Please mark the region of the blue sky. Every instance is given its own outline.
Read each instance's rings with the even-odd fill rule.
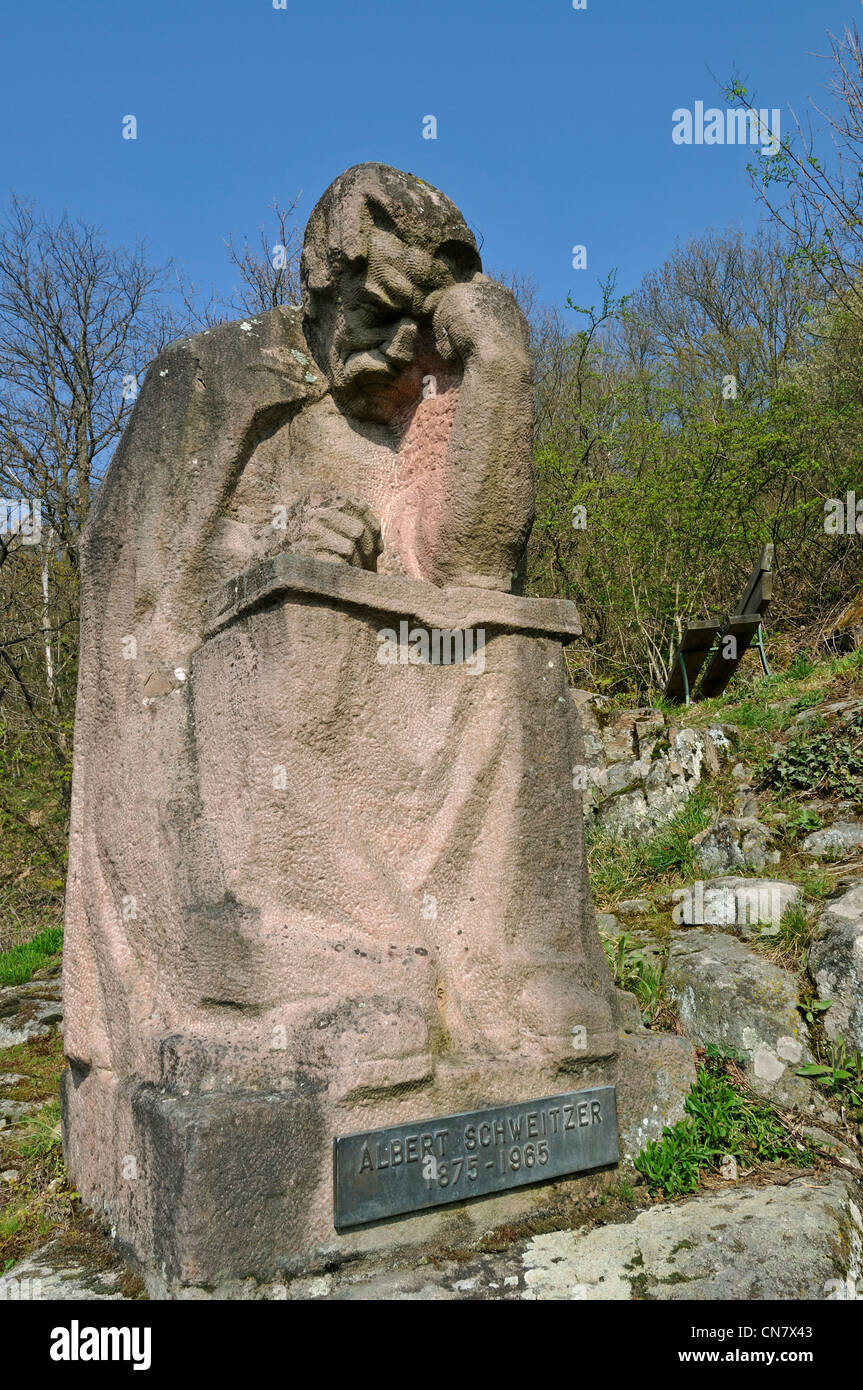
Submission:
[[[0,90],[0,185],[104,225],[109,238],[124,243],[145,235],[156,259],[176,258],[196,280],[228,291],[232,281],[221,238],[256,231],[275,195],[288,202],[301,188],[306,213],[332,177],[353,163],[372,158],[413,171],[451,195],[482,238],[485,263],[531,274],[548,301],[595,302],[597,280],[616,265],[620,289],[629,290],[674,247],[675,240],[733,221],[755,228],[759,213],[744,169],[750,152],[735,146],[675,146],[670,138],[674,108],[722,104],[717,83],[737,72],[765,107],[799,108],[824,93],[826,32],[862,18],[858,0],[587,0],[587,10],[574,11],[571,0],[289,0],[282,11],[269,0],[35,0],[18,3],[4,15],[4,81]],[[588,246],[587,271],[571,269],[572,245]],[[122,117],[137,116],[138,140],[121,139]],[[438,139],[422,139],[422,117],[437,117]]]

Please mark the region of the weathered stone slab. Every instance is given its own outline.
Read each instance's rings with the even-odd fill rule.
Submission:
[[[0,1049],[16,1046],[38,1037],[47,1036],[57,1031],[62,1023],[61,987],[58,979],[31,980],[23,985],[0,987]]]
[[[819,858],[829,854],[849,855],[863,846],[863,822],[855,821],[841,821],[821,830],[813,832],[806,836],[802,843],[802,850],[806,853]]]
[[[771,830],[753,817],[721,817],[713,826],[693,837],[697,861],[707,876],[731,875],[753,870],[761,874],[769,865],[778,863],[780,858]]]
[[[112,1301],[140,1299],[144,1293],[143,1286],[120,1255],[113,1251],[108,1243],[91,1236],[85,1240],[74,1241],[54,1240],[0,1275],[0,1303],[79,1301]],[[13,1312],[8,1308],[4,1311],[7,1317]]]
[[[699,1046],[718,1045],[748,1054],[748,1075],[754,1088],[769,1096],[803,1102],[809,1095],[806,1083],[795,1075],[798,1066],[812,1057],[798,1006],[798,986],[793,974],[752,951],[740,941],[724,932],[693,929],[672,933],[665,984],[685,1034]]]
[[[831,1001],[831,1007],[822,1016],[826,1035],[835,1040],[840,1035],[850,1048],[863,1050],[863,882],[829,903],[819,922],[817,938],[810,951],[809,966],[820,999]]]
[[[797,885],[785,881],[737,876],[722,876],[688,885],[686,889],[674,890],[672,897],[674,901],[673,920],[680,925],[717,926],[736,932],[744,939],[775,935],[779,930],[784,913],[800,901],[801,895]]]
[[[821,1300],[848,1296],[848,1279],[858,1278],[863,1222],[860,1215],[860,1189],[839,1178],[825,1179],[800,1179],[781,1187],[739,1188],[674,1205],[657,1205],[629,1223],[603,1227],[582,1235],[566,1232],[536,1236],[523,1251],[525,1298],[540,1300],[607,1300],[704,1301]]]

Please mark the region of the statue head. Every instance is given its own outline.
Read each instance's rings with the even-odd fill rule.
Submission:
[[[317,363],[328,379],[335,400],[347,413],[361,419],[385,422],[419,389],[424,361],[430,362],[435,349],[430,320],[439,293],[457,281],[469,281],[482,269],[475,239],[455,205],[438,190],[414,176],[381,164],[367,163],[350,168],[329,186],[311,213],[306,230],[301,269],[306,334]]]

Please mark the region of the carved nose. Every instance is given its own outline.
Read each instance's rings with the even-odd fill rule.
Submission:
[[[402,366],[407,365],[413,358],[418,332],[418,326],[412,318],[404,317],[396,324],[389,340],[383,347],[384,354],[392,364]]]

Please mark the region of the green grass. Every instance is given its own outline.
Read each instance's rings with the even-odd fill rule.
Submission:
[[[801,970],[806,966],[809,949],[817,927],[817,917],[807,911],[805,905],[798,901],[789,905],[782,916],[778,935],[769,941],[769,945],[789,957],[796,967]]]
[[[595,901],[599,904],[616,902],[623,898],[635,896],[666,879],[686,881],[698,877],[695,851],[689,842],[695,834],[709,827],[714,818],[715,809],[709,788],[702,784],[677,815],[651,839],[641,842],[599,829],[588,832],[587,842],[590,879]]]
[[[0,954],[0,985],[17,985],[28,982],[37,970],[56,961],[62,951],[63,933],[62,928],[48,928],[29,941]]]
[[[785,670],[766,676],[760,674],[738,675],[726,693],[714,699],[695,703],[685,714],[687,723],[701,727],[717,722],[730,722],[745,734],[741,754],[746,761],[769,752],[771,744],[767,736],[789,724],[797,714],[820,703],[858,693],[863,673],[863,649],[815,665],[799,657]],[[677,706],[677,718],[683,712]]]
[[[815,1157],[812,1148],[793,1139],[770,1108],[737,1088],[728,1077],[702,1066],[696,1083],[685,1102],[686,1118],[665,1129],[660,1141],[651,1141],[635,1160],[635,1167],[643,1176],[651,1194],[669,1199],[696,1191],[703,1177],[720,1169],[724,1157],[731,1155],[740,1167],[751,1168],[767,1163],[783,1161],[799,1166],[809,1166]]]
[[[674,1019],[668,1009],[663,987],[663,965],[658,959],[645,957],[643,946],[634,941],[629,932],[625,932],[615,941],[601,938],[615,985],[620,989],[628,991],[635,995],[645,1021],[654,1026],[661,1026],[663,1019],[669,1023]]]
[[[46,1158],[50,1156],[60,1157],[62,1148],[60,1124],[60,1103],[58,1098],[47,1102],[38,1112],[27,1116],[18,1125],[13,1128],[5,1142],[6,1150],[16,1156],[23,1158]]]
[[[0,1050],[0,1071],[16,1073],[21,1079],[3,1092],[6,1098],[39,1103],[39,1109],[0,1132],[0,1171],[12,1170],[18,1177],[0,1184],[0,1269],[19,1259],[51,1235],[67,1230],[72,1222],[74,1194],[68,1182],[62,1159],[59,1121],[58,1080],[64,1064],[62,1035],[53,1034]]]
[[[830,876],[820,865],[806,862],[794,869],[794,880],[799,886],[806,897],[815,900],[820,901],[829,897],[833,891],[833,882]]]
[[[4,1088],[3,1095],[5,1099],[25,1101],[47,1101],[57,1095],[59,1078],[65,1066],[62,1035],[58,1032],[40,1037],[0,1050],[0,1072],[13,1073],[22,1079]],[[3,1137],[12,1131],[2,1130],[0,1134],[0,1148],[2,1148]]]

